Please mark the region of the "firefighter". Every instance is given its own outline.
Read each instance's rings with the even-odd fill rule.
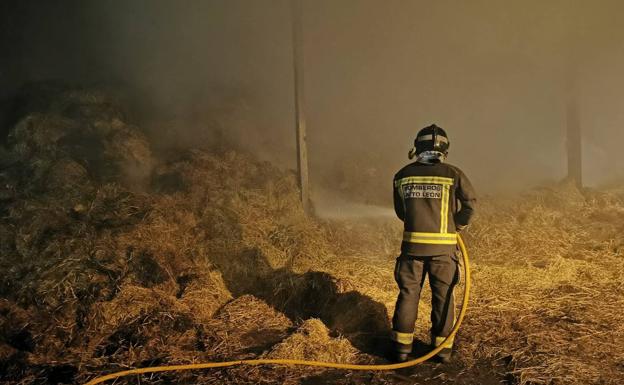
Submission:
[[[445,162],[450,143],[446,132],[435,124],[420,130],[409,153],[410,160],[416,157],[414,162],[402,168],[394,177],[394,206],[396,214],[405,223],[400,255],[396,261],[394,276],[400,290],[392,322],[392,335],[395,361],[405,362],[412,350],[413,335],[422,285],[427,274],[432,292],[431,331],[431,347],[438,347],[450,333],[455,323],[453,290],[459,279],[459,268],[456,253],[458,232],[468,225],[473,214],[476,200],[475,192],[469,180],[460,169]],[[443,362],[450,362],[453,341],[448,341],[438,355],[438,359]]]

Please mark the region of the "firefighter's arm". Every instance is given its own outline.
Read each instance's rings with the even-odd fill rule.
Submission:
[[[403,221],[405,217],[404,206],[403,202],[396,184],[396,178],[393,184],[393,197],[395,213],[396,213],[397,217]]]
[[[474,213],[477,198],[476,193],[470,181],[463,172],[460,171],[458,178],[458,183],[456,191],[456,196],[460,204],[460,208],[454,217],[456,226],[459,231],[463,229],[469,224]]]

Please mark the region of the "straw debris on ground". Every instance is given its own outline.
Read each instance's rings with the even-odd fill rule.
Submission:
[[[389,324],[397,292],[392,273],[402,231],[397,219],[323,220],[305,216],[299,201],[295,175],[248,155],[231,151],[185,150],[154,154],[149,141],[117,100],[98,90],[52,87],[41,97],[25,103],[0,155],[0,381],[8,384],[83,383],[96,376],[132,367],[260,357],[309,359],[351,363],[384,362]],[[272,367],[252,367],[143,376],[139,381],[218,384],[286,383],[384,384],[393,383],[469,383],[484,371],[492,383],[537,384],[619,384],[624,382],[624,235],[624,189],[580,190],[566,182],[503,198],[486,197],[479,203],[479,214],[465,236],[472,258],[474,287],[469,312],[458,337],[455,367],[426,364],[406,374],[338,374],[320,369]],[[419,317],[416,336],[428,343],[428,317]],[[430,311],[426,292],[420,306],[424,316]],[[136,376],[117,381],[135,383]]]
[[[354,362],[357,355],[357,350],[344,337],[331,338],[328,329],[322,321],[318,319],[308,319],[301,324],[295,333],[273,347],[267,355],[267,358],[283,358],[316,361],[346,363],[350,363]]]

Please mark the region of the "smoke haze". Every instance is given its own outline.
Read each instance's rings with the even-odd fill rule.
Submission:
[[[434,122],[447,130],[452,140],[450,162],[462,167],[482,193],[519,189],[563,178],[566,173],[565,144],[565,104],[570,88],[579,102],[583,135],[585,181],[590,187],[624,179],[624,155],[620,148],[624,138],[624,79],[620,70],[624,65],[624,28],[618,18],[624,10],[624,3],[613,0],[586,2],[569,0],[539,1],[451,1],[305,0],[302,5],[306,106],[312,183],[335,184],[337,191],[346,179],[359,181],[361,189],[389,190],[392,174],[407,161],[407,152],[418,129]],[[161,0],[103,1],[12,1],[0,4],[1,33],[0,96],[7,100],[26,82],[55,79],[82,84],[117,84],[133,89],[140,98],[146,128],[164,143],[193,144],[222,135],[225,141],[286,167],[295,167],[295,154],[291,18],[290,1],[165,1]]]

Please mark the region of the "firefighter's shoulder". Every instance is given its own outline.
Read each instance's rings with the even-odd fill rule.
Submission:
[[[414,169],[413,168],[417,166],[417,162],[413,162],[408,164],[403,167],[395,174],[394,179],[399,179],[410,175],[410,171]]]
[[[452,173],[455,177],[464,175],[463,171],[457,166],[447,163],[442,163],[442,165],[446,166]]]

